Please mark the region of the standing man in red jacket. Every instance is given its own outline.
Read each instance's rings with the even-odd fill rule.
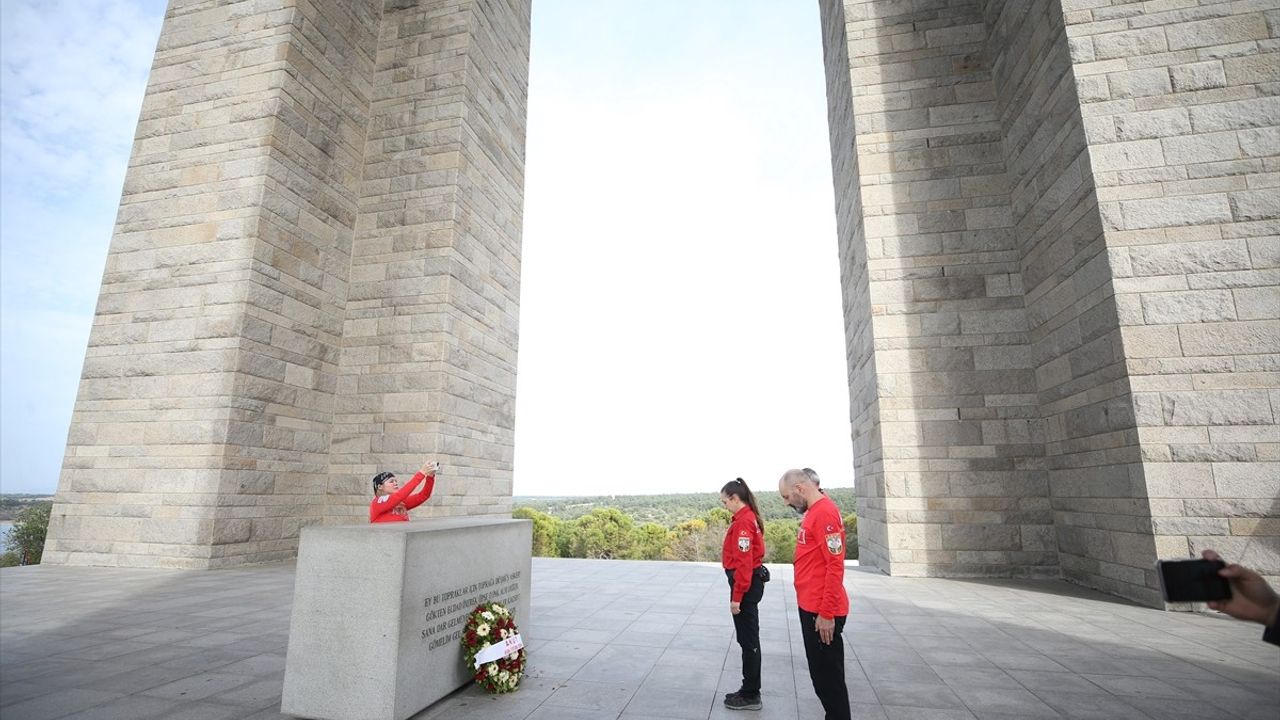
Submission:
[[[371,523],[409,521],[408,511],[420,505],[430,497],[433,490],[438,463],[431,461],[427,461],[403,488],[394,474],[389,472],[381,472],[374,477],[372,483],[375,496],[371,502],[369,516]],[[419,484],[423,484],[421,492],[415,492]]]
[[[794,560],[794,580],[802,632],[811,681],[825,711],[825,720],[850,720],[850,707],[844,673],[844,649],[841,634],[848,614],[849,600],[843,584],[845,552],[845,533],[839,508],[819,488],[819,479],[816,471],[806,468],[802,470],[788,470],[779,481],[779,492],[784,502],[804,514],[798,534]]]

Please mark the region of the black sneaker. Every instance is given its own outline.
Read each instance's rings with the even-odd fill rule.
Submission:
[[[724,705],[730,709],[735,710],[760,710],[762,707],[761,698],[758,696],[751,697],[742,695],[738,693],[732,693],[724,700]]]

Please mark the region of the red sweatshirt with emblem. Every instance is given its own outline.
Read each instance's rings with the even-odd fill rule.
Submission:
[[[755,515],[749,506],[745,506],[733,515],[731,524],[726,533],[722,549],[722,565],[725,569],[734,571],[734,581],[731,593],[731,602],[741,602],[743,596],[750,588],[754,569],[762,564],[765,551],[763,538]]]
[[[425,476],[420,472],[415,474],[411,480],[393,494],[374,498],[370,506],[369,515],[371,523],[409,521],[407,511],[420,505],[429,498],[433,490],[435,476]],[[426,484],[422,493],[411,495],[416,486],[425,480]],[[403,502],[405,512],[396,512],[396,508]]]
[[[849,606],[848,596],[843,585],[845,550],[845,533],[839,509],[834,502],[824,496],[806,510],[798,535],[794,561],[794,582],[799,608],[829,618],[847,615]]]

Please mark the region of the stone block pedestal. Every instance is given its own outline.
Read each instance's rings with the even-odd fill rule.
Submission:
[[[470,681],[458,638],[469,614],[479,602],[498,601],[512,609],[517,625],[529,619],[532,523],[524,520],[445,518],[405,523],[305,528],[301,536],[281,710],[290,715],[321,720],[404,720]]]

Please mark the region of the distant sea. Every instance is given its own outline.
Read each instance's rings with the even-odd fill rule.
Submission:
[[[0,551],[3,551],[3,543],[12,525],[12,521],[5,520],[0,522]]]

